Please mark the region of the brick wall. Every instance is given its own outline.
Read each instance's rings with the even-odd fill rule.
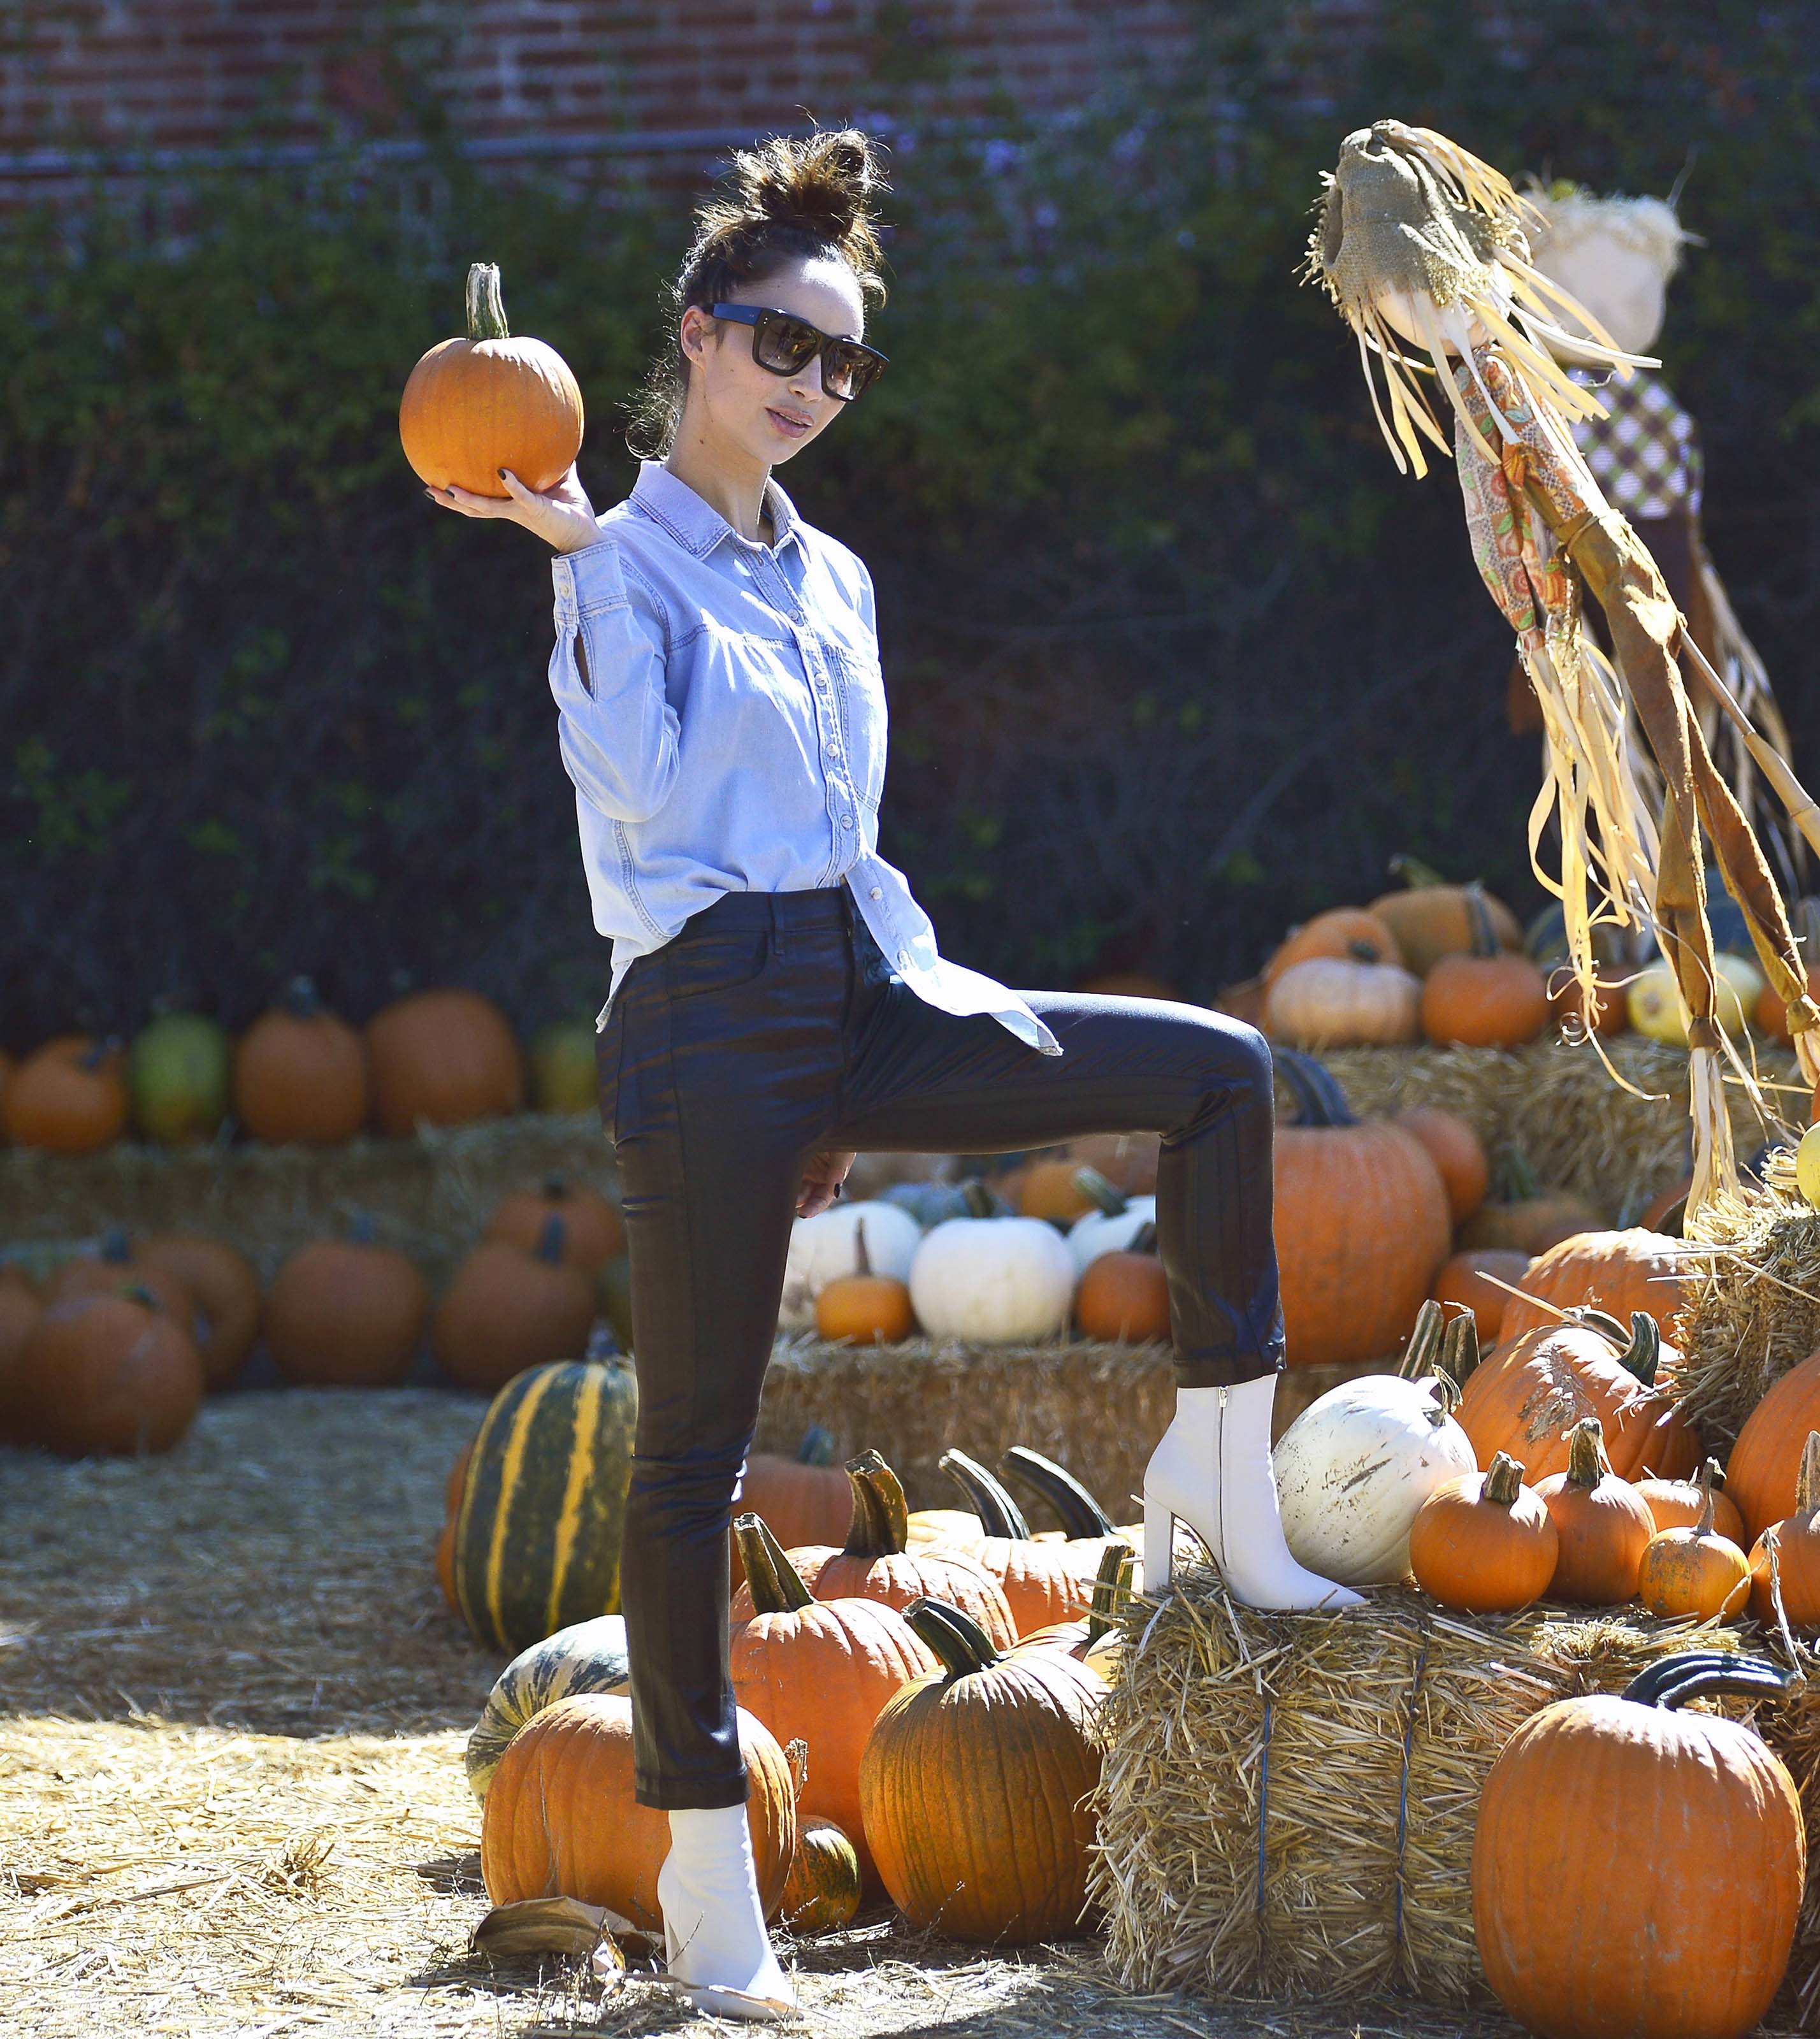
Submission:
[[[1032,110],[1053,109],[1085,94],[1113,63],[1168,66],[1188,47],[1194,0],[6,0],[0,7],[0,182],[42,179],[80,152],[312,146],[340,131],[384,135],[408,131],[412,104],[441,103],[462,138],[489,157],[598,152],[648,162],[701,157],[773,127],[982,114],[1000,94]]]

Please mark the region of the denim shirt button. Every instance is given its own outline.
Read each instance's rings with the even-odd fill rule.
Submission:
[[[883,895],[881,888],[876,887],[869,888],[868,896],[875,901],[881,898]]]
[[[906,948],[900,948],[897,953],[897,959],[901,966],[908,966],[910,961],[910,954]]]

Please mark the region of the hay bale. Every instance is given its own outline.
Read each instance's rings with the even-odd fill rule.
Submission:
[[[1092,1888],[1107,1916],[1108,1965],[1128,1990],[1178,1989],[1218,2000],[1342,2002],[1389,1990],[1439,2003],[1464,2004],[1487,1995],[1473,1943],[1469,1870],[1479,1798],[1491,1765],[1517,1725],[1545,1705],[1580,1692],[1620,1689],[1651,1659],[1687,1646],[1689,1630],[1632,1610],[1591,1617],[1549,1609],[1491,1621],[1451,1616],[1411,1590],[1374,1591],[1365,1607],[1336,1616],[1271,1614],[1237,1605],[1210,1570],[1190,1570],[1165,1600],[1135,1601],[1126,1621],[1126,1666],[1111,1698]],[[1701,1646],[1742,1646],[1738,1630],[1712,1627],[1699,1632]]]
[[[1727,1451],[1750,1412],[1777,1380],[1820,1347],[1820,1217],[1795,1187],[1793,1152],[1776,1149],[1765,1163],[1764,1187],[1709,1206],[1689,1220],[1689,1284],[1693,1292],[1681,1317],[1682,1364],[1677,1374],[1678,1393],[1711,1449]]]
[[[424,1128],[410,1140],[360,1136],[339,1147],[249,1143],[174,1150],[127,1141],[93,1156],[59,1157],[24,1150],[0,1152],[0,1244],[42,1249],[40,1259],[53,1259],[92,1244],[111,1225],[139,1231],[192,1228],[221,1238],[248,1255],[266,1281],[296,1247],[334,1230],[357,1208],[373,1213],[382,1239],[408,1251],[438,1286],[478,1239],[498,1202],[511,1191],[557,1174],[618,1196],[614,1152],[595,1115],[523,1114],[454,1128]]]

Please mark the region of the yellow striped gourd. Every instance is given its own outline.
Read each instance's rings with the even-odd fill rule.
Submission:
[[[636,1378],[629,1363],[617,1360],[560,1361],[527,1369],[509,1381],[495,1397],[476,1438],[455,1526],[452,1566],[457,1605],[473,1633],[484,1644],[516,1653],[572,1623],[619,1610],[621,1547],[636,1410]]]
[[[602,1616],[561,1630],[520,1653],[497,1680],[466,1745],[464,1765],[476,1798],[484,1802],[488,1786],[513,1736],[528,1722],[559,1699],[575,1694],[624,1692],[629,1677],[625,1623],[618,1615]]]

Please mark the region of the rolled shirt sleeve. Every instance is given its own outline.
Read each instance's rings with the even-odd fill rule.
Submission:
[[[579,792],[600,811],[613,819],[638,823],[653,817],[667,800],[678,769],[679,719],[666,697],[664,625],[648,598],[632,598],[619,546],[605,533],[598,542],[552,560],[557,637],[548,674],[559,713],[559,746],[564,768]]]

